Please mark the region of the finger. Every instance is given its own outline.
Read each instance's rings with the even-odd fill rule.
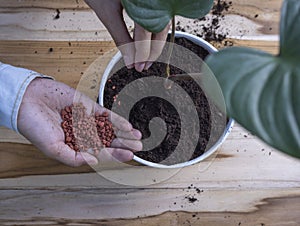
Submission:
[[[148,70],[151,66],[153,62],[157,60],[157,59],[161,54],[164,46],[166,42],[167,35],[171,25],[171,23],[169,23],[164,29],[164,30],[158,33],[152,35],[151,49],[147,64],[145,65],[145,69]]]
[[[102,115],[105,113],[109,114],[108,115],[108,118],[112,123],[117,130],[121,131],[130,132],[132,129],[132,125],[124,118],[109,110],[97,104],[95,106],[95,112],[97,112]]]
[[[153,61],[148,61],[145,65],[144,69],[147,70],[153,65]]]
[[[115,148],[119,148],[126,149],[134,151],[141,151],[143,147],[142,144],[142,142],[137,140],[131,140],[120,138],[115,138],[111,144],[111,147]]]
[[[135,48],[134,47],[133,40],[130,35],[123,17],[123,8],[120,1],[113,0],[115,1],[108,0],[104,1],[92,0],[86,0],[89,6],[93,9],[112,37],[114,41],[118,47],[123,56],[124,62],[127,67],[132,68],[134,65]]]
[[[130,123],[124,118],[120,116],[113,112],[109,111],[108,119],[109,117],[109,119],[118,130],[125,131],[130,131],[132,130],[132,126],[131,123]]]
[[[122,138],[134,140],[140,140],[142,137],[142,135],[140,131],[135,129],[130,130],[132,131],[124,131],[118,130],[120,131],[115,131],[115,133],[118,138]]]
[[[96,156],[99,162],[127,162],[133,159],[133,154],[131,151],[117,148],[103,148]]]
[[[135,56],[135,47],[133,42],[129,42],[131,43],[121,44],[116,44],[122,55],[124,62],[124,63],[128,69],[134,68]]]
[[[79,156],[84,159],[87,164],[93,166],[98,164],[98,161],[96,157],[86,152],[79,152]]]
[[[98,164],[98,161],[96,157],[91,155],[87,153],[80,152],[76,152],[63,142],[61,142],[56,145],[53,150],[45,152],[48,154],[51,153],[50,156],[51,157],[65,164],[66,165],[73,167],[77,167],[85,164],[94,165]]]
[[[145,65],[145,62],[147,62],[150,54],[151,46],[151,32],[148,31],[144,29],[144,28],[137,24],[135,24],[134,36],[135,50],[135,69],[140,72],[144,69]]]

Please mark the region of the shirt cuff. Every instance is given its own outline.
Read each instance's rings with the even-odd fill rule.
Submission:
[[[4,64],[0,62],[0,88],[1,86],[0,93],[0,126],[4,126],[15,131],[19,133],[17,126],[17,121],[19,109],[26,89],[32,80],[38,77],[52,78],[53,77],[46,76],[31,70],[15,67],[10,65]]]

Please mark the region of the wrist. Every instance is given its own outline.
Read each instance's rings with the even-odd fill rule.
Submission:
[[[36,72],[28,69],[20,68],[5,64],[0,64],[0,84],[1,88],[0,95],[0,105],[1,103],[0,112],[0,126],[4,126],[17,132],[18,132],[17,123],[18,114],[21,103],[25,92],[28,86],[35,78],[40,77],[48,77]]]

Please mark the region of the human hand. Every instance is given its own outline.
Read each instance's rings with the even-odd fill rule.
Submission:
[[[95,12],[107,29],[121,52],[124,60],[125,65],[129,68],[135,67],[136,70],[140,72],[149,69],[154,61],[158,58],[162,51],[170,26],[170,23],[162,32],[155,34],[150,32],[146,30],[139,25],[135,23],[135,26],[133,38],[130,35],[125,24],[123,16],[123,7],[120,0],[85,0],[86,2]],[[161,41],[159,42],[151,42],[151,40],[156,41]]]
[[[77,92],[72,88],[62,83],[48,79],[42,78],[35,78],[29,85],[25,93],[19,110],[18,119],[18,131],[46,155],[70,166],[79,166],[87,163],[95,166],[99,161],[118,161],[125,162],[133,159],[133,151],[139,151],[143,148],[139,139],[141,139],[141,133],[137,130],[133,129],[130,123],[123,118],[111,112],[97,104],[84,95]],[[96,156],[82,151],[77,153],[65,144],[65,136],[61,124],[62,120],[60,111],[67,106],[72,105],[75,94],[80,96],[81,102],[86,106],[92,106],[94,111],[102,114],[104,111],[109,112],[109,117],[117,131],[116,130],[117,137],[113,141],[110,148],[103,148]]]

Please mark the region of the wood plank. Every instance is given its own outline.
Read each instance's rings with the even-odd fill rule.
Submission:
[[[256,225],[260,226],[273,225],[284,226],[299,225],[300,221],[299,217],[293,210],[299,209],[299,197],[286,197],[284,198],[275,198],[262,200],[261,204],[257,205],[256,210],[249,213],[231,212],[230,211],[224,212],[210,213],[204,212],[192,213],[183,211],[179,212],[173,212],[169,211],[160,215],[144,218],[139,218],[127,220],[118,219],[114,219],[106,221],[100,221],[110,226],[117,225],[131,226],[146,225],[152,226],[163,225],[176,225],[199,226],[203,225],[208,226],[234,226],[232,225],[241,226],[251,226]],[[86,220],[85,223],[92,223],[94,220]]]
[[[200,195],[196,195],[198,201],[192,202],[189,201],[190,191],[186,190],[171,189],[145,190],[122,189],[112,190],[87,189],[75,190],[69,188],[64,190],[1,190],[0,221],[1,225],[8,224],[34,223],[35,224],[56,224],[62,221],[66,223],[105,223],[105,225],[152,225],[203,225],[198,223],[210,222],[211,225],[297,225],[300,220],[296,210],[300,208],[300,191],[295,189],[277,190],[272,189],[258,190],[204,190]]]
[[[0,178],[10,178],[23,176],[30,175],[49,175],[73,173],[79,173],[94,172],[89,166],[85,166],[74,168],[66,166],[54,160],[50,159],[32,145],[28,145],[12,143],[0,143]]]
[[[75,42],[53,41],[0,41],[0,61],[17,66],[29,68],[38,72],[53,76],[58,80],[63,82],[75,88],[81,77],[91,63],[97,59],[100,56],[109,51],[115,46],[112,41],[108,42],[101,41],[97,42],[88,41],[84,42],[73,41]],[[241,46],[257,48],[274,54],[278,52],[278,41],[246,40],[228,39],[227,41],[232,43],[236,46]],[[218,42],[215,46],[219,47]],[[74,65],[71,68],[70,65]]]
[[[134,168],[122,165],[117,167],[105,166],[98,168],[99,174],[94,172],[89,166],[71,168],[49,159],[22,137],[4,128],[0,128],[0,225],[7,225],[133,225],[259,225],[300,225],[300,218],[298,212],[300,208],[300,161],[276,151],[262,142],[239,126],[237,124],[228,138],[215,155],[201,163],[177,171],[166,171],[143,167]],[[32,0],[14,0],[8,1],[0,0],[0,61],[35,70],[53,76],[58,80],[76,88],[88,66],[98,58],[112,49],[114,45],[108,33],[92,11],[86,6],[83,0],[38,1]],[[233,4],[220,22],[224,32],[228,32],[229,38],[222,43],[212,43],[219,48],[224,48],[224,43],[261,49],[274,54],[278,54],[278,34],[279,12],[282,0],[232,0]],[[188,31],[197,30],[203,24],[178,17],[181,24],[189,27]],[[57,13],[56,9],[60,9],[60,19],[54,20]],[[126,17],[127,26],[132,26],[132,22]]]
[[[260,39],[268,40],[272,39],[273,40],[278,39],[279,29],[280,13],[281,5],[284,0],[270,0],[266,1],[254,0],[234,0],[232,1],[226,1],[227,3],[232,2],[232,5],[228,9],[222,12],[223,17],[217,17],[218,23],[218,28],[215,27],[215,32],[219,34],[225,35],[229,38],[241,39],[251,39],[255,40]],[[178,21],[181,27],[183,27],[186,32],[194,34],[201,34],[201,26],[206,25],[211,23],[211,16],[210,14],[205,22],[199,22],[192,20],[178,17]]]
[[[228,9],[228,14],[233,15],[242,15],[242,17],[250,20],[259,25],[258,31],[264,34],[278,34],[279,23],[280,17],[280,11],[283,0],[263,0],[265,1],[257,0],[233,0],[233,6]],[[232,21],[236,23],[238,20]]]
[[[71,9],[86,8],[90,8],[85,4],[84,0],[45,0],[41,1],[31,0],[9,0],[11,1],[4,0],[0,0],[0,6],[3,8],[12,8],[10,9],[19,8],[35,8],[58,9]],[[282,0],[268,0],[264,1],[254,0],[232,0],[233,7],[230,8],[229,12],[233,12],[239,14],[243,12],[250,17],[258,10],[262,12],[269,12],[278,11],[282,3]],[[265,16],[267,15],[262,15]]]
[[[0,6],[3,8],[7,8],[11,9],[18,8],[36,8],[57,9],[74,9],[89,8],[84,1],[85,0],[45,0],[41,1],[31,0],[9,0],[11,1],[4,0],[0,0]]]
[[[19,1],[15,0],[11,1],[6,1],[2,0],[0,10],[0,40],[74,40],[90,40],[97,41],[111,40],[111,37],[92,10],[87,7],[82,1],[69,1],[65,0],[61,1],[35,1],[29,0]],[[224,12],[224,17],[219,19],[219,26],[218,31],[222,30],[222,34],[226,34],[230,37],[254,37],[261,36],[278,35],[279,17],[282,0],[271,0],[262,2],[258,0],[244,1],[246,0],[235,0],[227,12]],[[198,21],[177,17],[178,21],[184,26],[186,31],[191,33],[195,30],[201,30],[202,25],[209,23],[209,20],[205,21]],[[126,14],[125,21],[130,30],[133,26],[133,23]],[[56,9],[60,9],[59,19],[54,19],[57,14]]]
[[[31,69],[47,75],[53,76],[58,80],[63,82],[75,88],[85,71],[92,62],[104,53],[111,50],[115,46],[112,41],[108,42],[48,42],[26,41],[0,41],[0,61],[17,66]]]
[[[258,49],[275,55],[279,53],[279,40],[275,41],[251,40],[246,40],[232,39],[228,39],[227,41],[233,44],[233,46],[240,46],[245,47]],[[226,40],[225,41],[223,42],[226,42]]]
[[[57,14],[56,9],[34,8],[30,8],[25,10],[21,8],[17,8],[13,10],[0,8],[0,40],[54,40],[75,41],[79,40],[84,41],[108,41],[112,39],[104,26],[92,10],[88,9],[72,10],[74,9],[60,9],[60,19],[54,19]],[[127,15],[125,18],[126,22],[130,27],[133,24]]]
[[[30,142],[24,137],[22,135],[15,132],[11,130],[4,127],[0,127],[0,142],[3,143],[7,142],[10,143],[17,143],[26,144],[30,144]]]
[[[97,168],[99,175],[95,173],[83,174],[71,174],[75,172],[86,172],[78,168],[78,171],[61,166],[56,162],[49,160],[36,150],[29,145],[9,145],[4,143],[0,143],[1,149],[1,174],[0,187],[4,189],[21,188],[42,189],[55,188],[74,187],[83,188],[87,187],[94,188],[118,188],[123,187],[120,183],[134,186],[139,183],[139,187],[147,187],[151,184],[157,188],[186,188],[192,184],[203,189],[223,189],[242,188],[247,189],[282,188],[300,188],[300,161],[279,152],[261,142],[237,125],[217,153],[218,155],[210,158],[196,165],[179,170],[169,171],[165,170],[161,170],[145,167],[137,167],[137,168],[121,165],[109,167],[105,166]],[[121,180],[126,177],[126,182]]]

